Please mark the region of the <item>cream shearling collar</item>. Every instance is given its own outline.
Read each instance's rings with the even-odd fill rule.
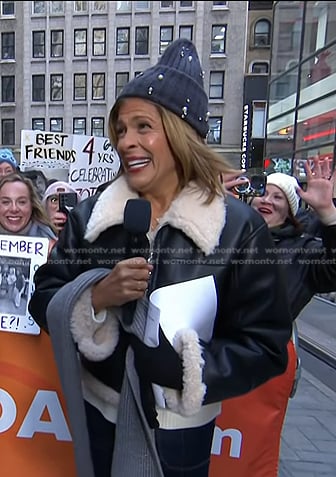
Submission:
[[[174,200],[169,208],[160,220],[160,224],[168,224],[182,231],[207,255],[213,252],[215,248],[219,243],[221,233],[225,224],[226,214],[226,205],[224,197],[216,196],[211,204],[203,204],[203,191],[194,183],[189,183]],[[128,199],[137,198],[139,195],[130,189],[124,176],[120,176],[101,193],[93,209],[86,228],[85,237],[90,243],[94,242],[103,231],[114,225],[123,223],[124,208]]]

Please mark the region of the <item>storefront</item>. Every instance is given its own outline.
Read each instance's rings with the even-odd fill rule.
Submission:
[[[282,1],[274,3],[273,20],[273,31],[270,78],[268,92],[268,104],[264,158],[264,166],[267,172],[276,171],[294,174],[302,183],[306,182],[303,165],[306,160],[311,160],[315,155],[323,158],[328,157],[334,166],[335,161],[336,117],[336,2],[330,1],[317,2],[313,1],[299,2]]]

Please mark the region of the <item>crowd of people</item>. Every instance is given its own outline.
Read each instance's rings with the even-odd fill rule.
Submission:
[[[63,228],[67,218],[67,211],[60,210],[59,197],[60,193],[69,193],[76,194],[77,201],[80,202],[80,196],[72,186],[66,182],[53,179],[47,180],[46,176],[40,171],[27,171],[21,172],[12,151],[7,148],[0,149],[0,186],[1,196],[5,196],[1,201],[1,206],[6,205],[0,217],[0,231],[3,233],[11,233],[13,228],[19,230],[22,235],[26,232],[25,227],[28,223],[31,224],[30,207],[28,211],[28,216],[24,214],[27,221],[23,226],[20,222],[16,225],[14,225],[21,213],[23,206],[29,203],[36,209],[40,221],[41,221],[52,230],[46,236],[56,238]],[[14,216],[18,218],[7,221],[7,228],[3,223],[5,219],[5,213],[8,214],[8,209],[14,212]],[[26,192],[22,194],[22,200],[18,199],[24,188]],[[13,200],[8,199],[11,194],[13,196]],[[7,176],[12,176],[9,180]],[[5,229],[1,231],[1,226]],[[17,185],[21,182],[22,185]]]
[[[74,443],[78,477],[129,477],[204,477],[208,476],[215,423],[223,401],[246,394],[285,372],[288,365],[287,345],[291,338],[293,321],[315,293],[336,289],[336,209],[332,201],[335,178],[325,161],[314,160],[314,168],[306,166],[307,188],[302,189],[294,177],[279,173],[268,175],[265,196],[253,198],[247,205],[233,196],[234,187],[241,182],[235,169],[206,144],[208,129],[208,99],[204,89],[202,68],[195,46],[189,40],[179,39],[170,45],[157,63],[126,84],[110,111],[108,121],[111,144],[117,149],[122,165],[117,178],[93,196],[78,203],[70,213],[59,211],[59,193],[76,192],[66,182],[52,182],[39,197],[30,179],[19,172],[14,158],[0,150],[0,173],[6,169],[8,174],[0,179],[0,233],[48,237],[52,244],[48,261],[35,272],[35,290],[29,304],[29,311],[38,324],[51,335],[63,386]],[[149,230],[143,233],[143,248],[135,254],[128,246],[133,235],[123,227],[124,211],[127,201],[139,199],[149,202],[151,213]],[[174,286],[196,285],[201,280],[204,285],[197,302],[197,319],[193,301],[170,304],[165,294]],[[321,240],[307,233],[297,217],[300,198],[312,207],[321,232]],[[161,315],[159,323],[151,314],[155,346],[147,341],[150,296],[157,296]],[[204,333],[211,321],[210,332]]]

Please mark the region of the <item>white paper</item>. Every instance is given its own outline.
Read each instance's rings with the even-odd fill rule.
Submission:
[[[158,330],[160,325],[165,335],[172,345],[176,331],[183,329],[194,329],[202,340],[209,342],[211,338],[217,310],[217,296],[214,278],[212,275],[175,284],[160,288],[152,292],[149,298],[149,306],[147,318],[147,324],[145,332],[145,342],[150,346],[158,346]]]

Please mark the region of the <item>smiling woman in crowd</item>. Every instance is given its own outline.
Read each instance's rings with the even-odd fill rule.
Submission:
[[[31,181],[19,174],[12,174],[3,177],[0,181],[0,234],[22,235],[36,237],[46,237],[55,241],[56,236],[49,221],[39,198]]]

